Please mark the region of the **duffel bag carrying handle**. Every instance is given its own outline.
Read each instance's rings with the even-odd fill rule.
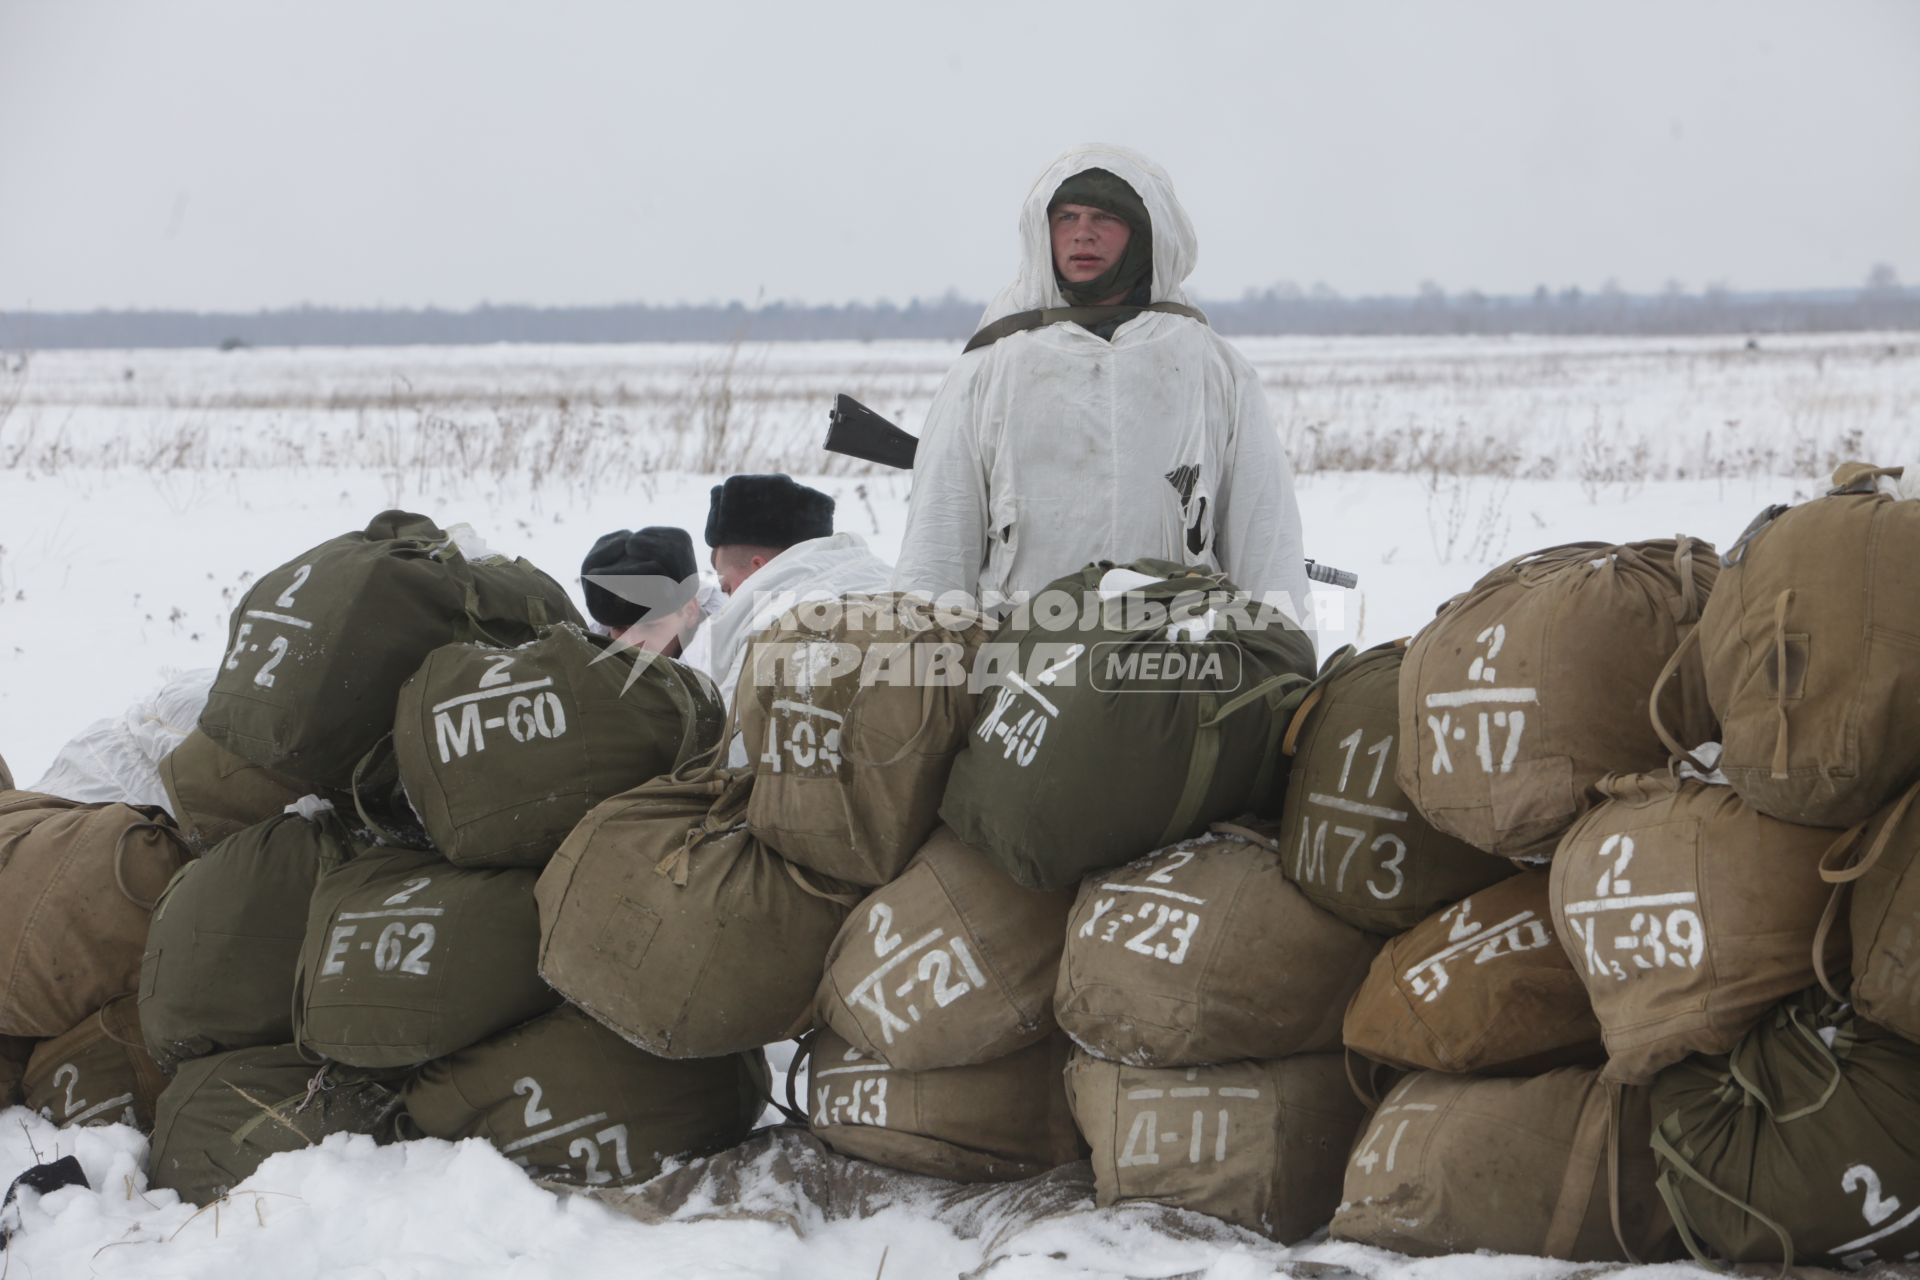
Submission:
[[[409,847],[409,842],[391,830],[371,814],[363,794],[366,772],[383,750],[391,753],[392,737],[390,733],[384,736],[357,761],[351,776],[349,789],[356,813],[367,828],[386,844],[397,847]]]
[[[168,823],[152,820],[144,820],[129,824],[123,828],[116,840],[112,860],[115,886],[127,901],[141,910],[151,914],[166,895],[166,887],[153,901],[145,901],[135,895],[129,886],[125,871],[125,861],[128,837],[136,831],[149,830],[158,831],[173,841],[188,862],[195,860],[196,854],[179,830]],[[170,876],[168,887],[173,883]]]
[[[1647,704],[1650,723],[1660,741],[1674,759],[1688,761],[1704,775],[1712,775],[1715,767],[1703,761],[1689,749],[1680,745],[1666,724],[1659,708],[1660,698],[1687,655],[1699,645],[1699,628],[1697,624],[1688,630],[1657,676],[1650,691]]]
[[[1827,943],[1844,901],[1851,892],[1852,883],[1867,874],[1879,861],[1889,847],[1894,833],[1904,821],[1920,793],[1920,782],[1907,790],[1893,808],[1886,813],[1884,826],[1866,853],[1854,862],[1847,862],[1865,831],[1876,819],[1868,818],[1842,833],[1824,853],[1817,865],[1822,880],[1833,887],[1813,939],[1811,960],[1821,988],[1836,1001],[1848,998],[1836,988],[1827,969],[1826,960]]]

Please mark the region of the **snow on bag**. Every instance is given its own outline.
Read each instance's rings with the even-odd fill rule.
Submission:
[[[160,761],[159,770],[171,814],[195,850],[207,851],[223,840],[283,812],[287,806],[313,792],[313,788],[293,778],[255,764],[226,750],[197,728],[187,734],[182,743]]]
[[[1401,668],[1398,781],[1414,806],[1432,825],[1489,853],[1518,858],[1550,855],[1560,834],[1592,803],[1587,787],[1609,772],[1651,770],[1665,765],[1669,753],[1648,717],[1649,698],[1667,665],[1700,617],[1719,569],[1711,544],[1684,537],[1628,544],[1576,543],[1523,555],[1488,573],[1469,591],[1449,602],[1412,641]],[[1715,736],[1696,656],[1688,654],[1661,700],[1664,723],[1692,744]]]
[[[1860,1016],[1920,1043],[1920,985],[1914,977],[1920,966],[1920,935],[1912,925],[1920,915],[1920,830],[1919,783],[1875,818],[1848,831],[1831,846],[1821,860],[1821,877],[1835,887],[1812,953],[1824,984],[1832,981],[1824,967],[1828,936],[1844,902],[1851,902],[1846,925],[1852,956],[1851,999]]]
[[[286,812],[226,838],[175,874],[155,908],[146,937],[138,991],[138,1026],[148,1049],[163,1066],[232,1049],[289,1043],[294,1033],[292,1007],[296,974],[314,889],[322,875],[352,858],[352,837],[334,811],[322,808],[311,817]]]
[[[835,1152],[895,1169],[962,1182],[1018,1181],[1082,1158],[1087,1152],[1073,1121],[1062,1076],[1072,1045],[1058,1032],[993,1062],[921,1071],[902,1071],[859,1053],[827,1027],[809,1037],[809,1120],[814,1134]]]
[[[799,605],[751,641],[736,692],[741,734],[756,772],[746,816],[752,834],[781,855],[808,869],[858,885],[878,886],[892,881],[932,833],[951,769],[974,723],[976,699],[967,682],[976,650],[988,633],[984,618],[897,594],[849,595],[837,601]]]
[[[313,892],[298,961],[294,998],[294,1043],[337,1062],[363,1068],[409,1068],[455,1052],[554,1007],[561,1000],[536,971],[539,931],[533,892],[536,873],[526,869],[462,869],[427,851],[375,847],[361,849],[353,859],[322,874]]]
[[[767,849],[743,823],[753,774],[709,771],[659,778],[598,805],[569,835],[539,878],[540,974],[561,994],[637,1046],[666,1058],[714,1057],[775,1043],[807,1029],[831,942],[861,895],[856,887],[803,870]]]
[[[1396,761],[1402,742],[1398,683],[1407,642],[1397,641],[1354,655],[1346,649],[1330,658],[1290,724],[1281,748],[1290,761],[1282,812],[1286,817],[1283,868],[1312,903],[1356,928],[1389,936],[1414,927],[1437,910],[1514,873],[1513,867],[1430,825],[1415,809],[1396,777]]]
[[[150,1186],[176,1191],[184,1201],[205,1205],[247,1180],[270,1154],[305,1149],[333,1133],[364,1133],[383,1143],[394,1140],[400,1095],[368,1073],[308,1060],[291,1045],[246,1048],[184,1063],[159,1097],[147,1167]]]
[[[753,1130],[770,1083],[764,1056],[759,1050],[713,1059],[668,1060],[638,1049],[575,1008],[566,1005],[420,1069],[404,1086],[405,1131],[451,1141],[480,1136],[534,1176],[586,1186],[629,1185],[654,1177],[667,1159],[706,1155],[735,1145]]]
[[[1280,848],[1261,832],[1225,825],[1120,868],[1090,876],[1081,886],[1069,923],[1054,1005],[1059,1023],[1080,1046],[1105,1059],[1137,1066],[1174,1067],[1338,1050],[1343,1009],[1366,974],[1380,942],[1313,906],[1282,873]]]
[[[171,877],[192,853],[163,810],[117,804],[83,804],[31,792],[0,792],[0,1034],[43,1038],[61,1035],[114,998],[136,990],[149,913]]]
[[[1920,1147],[1913,1139],[1920,1112],[1920,1047],[1868,1022],[1815,989],[1786,1001],[1755,1026],[1727,1056],[1694,1056],[1663,1071],[1651,1091],[1659,1188],[1695,1256],[1741,1263],[1807,1264],[1856,1270],[1875,1264],[1912,1262],[1920,1250]]]
[[[1469,1074],[1531,1074],[1562,1065],[1599,1065],[1605,1058],[1600,1029],[1584,984],[1554,928],[1546,869],[1526,871],[1479,891],[1385,944],[1346,1010],[1342,1037],[1348,1049],[1395,1068]]]
[[[168,1082],[142,1041],[133,999],[121,996],[58,1038],[39,1043],[27,1065],[22,1083],[26,1106],[59,1125],[125,1124],[145,1132],[153,1128],[157,1098]]]
[[[462,642],[436,648],[399,690],[392,745],[404,791],[438,852],[463,867],[541,867],[576,824],[600,801],[662,774],[716,743],[725,711],[710,681],[673,659],[613,647],[611,642],[564,623],[517,647]]]
[[[981,670],[982,701],[971,737],[954,765],[939,816],[962,840],[988,854],[1021,884],[1048,889],[1069,887],[1090,872],[1124,863],[1205,830],[1208,824],[1276,803],[1280,737],[1314,670],[1312,641],[1289,620],[1244,599],[1221,573],[1166,561],[1144,560],[1122,567],[1103,561],[1053,582],[1041,600],[1072,603],[1064,617],[1036,605],[1031,626],[1004,626],[995,636],[993,664]]]
[[[1920,562],[1920,503],[1890,496],[1881,480],[1900,476],[1903,470],[1850,462],[1836,469],[1829,494],[1792,508],[1771,507],[1752,524],[1728,554],[1721,582],[1700,621],[1699,644],[1709,699],[1723,726],[1721,769],[1736,791],[1759,812],[1789,821],[1842,828],[1865,819],[1920,776],[1920,735],[1912,730],[1920,709],[1920,593],[1913,589],[1914,566]]]
[[[1678,1236],[1655,1187],[1647,1091],[1607,1087],[1592,1069],[1562,1068],[1531,1078],[1482,1078],[1417,1072],[1397,1084],[1367,1122],[1348,1162],[1342,1200],[1329,1228],[1332,1237],[1423,1257],[1483,1250],[1591,1263],[1665,1260],[1679,1255]],[[1610,1168],[1610,1144],[1617,1155],[1617,1170]],[[1619,1231],[1613,1226],[1617,1195]]]
[[[1065,1076],[1075,1119],[1090,1145],[1099,1206],[1142,1200],[1203,1212],[1289,1244],[1303,1239],[1327,1224],[1339,1203],[1345,1162],[1367,1110],[1353,1095],[1340,1055],[1320,1054],[1179,1069],[1129,1067],[1075,1052]]]
[[[1054,1031],[1053,998],[1072,892],[1031,890],[1015,883],[991,861],[939,827],[898,879],[869,895],[849,916],[829,950],[817,1000],[818,1019],[862,1053],[907,1071],[960,1066],[1000,1058]]]
[[[1553,927],[1585,983],[1606,1042],[1608,1080],[1640,1084],[1689,1053],[1725,1053],[1778,1001],[1816,981],[1811,950],[1827,896],[1817,870],[1833,833],[1774,820],[1753,811],[1731,788],[1668,772],[1604,777],[1593,788],[1600,805],[1587,813],[1563,838],[1550,869]],[[1844,965],[1846,938],[1833,935],[1831,964]]]
[[[485,638],[510,644],[531,640],[538,625],[564,621],[585,625],[559,585],[525,560],[464,556],[453,538],[425,516],[394,510],[377,515],[364,530],[335,537],[262,576],[244,596],[230,618],[227,650],[198,726],[215,742],[245,759],[318,787],[347,788],[356,762],[392,729],[397,691],[433,650],[457,640]]]

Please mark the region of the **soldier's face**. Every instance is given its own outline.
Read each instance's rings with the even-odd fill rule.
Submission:
[[[1131,228],[1125,219],[1105,210],[1086,205],[1064,204],[1054,207],[1049,216],[1055,266],[1062,279],[1075,284],[1095,280],[1119,262],[1130,240]]]

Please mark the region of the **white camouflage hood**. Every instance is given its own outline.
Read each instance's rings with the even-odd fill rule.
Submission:
[[[1187,303],[1182,286],[1197,262],[1197,241],[1190,220],[1175,195],[1168,175],[1154,162],[1125,148],[1087,143],[1067,150],[1045,170],[1028,194],[1020,219],[1021,264],[1015,279],[991,303],[981,321],[982,326],[1017,312],[1070,305],[1056,286],[1047,205],[1064,180],[1091,167],[1108,170],[1128,183],[1143,200],[1152,222],[1153,258],[1151,301]]]

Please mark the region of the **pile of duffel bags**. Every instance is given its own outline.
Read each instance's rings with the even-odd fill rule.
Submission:
[[[1088,566],[1051,589],[1083,607],[1000,622],[885,594],[795,611],[755,639],[731,711],[686,667],[609,652],[530,565],[465,561],[427,521],[393,512],[260,580],[234,615],[226,670],[168,780],[178,819],[9,793],[0,807],[0,880],[67,905],[45,937],[123,940],[89,948],[85,982],[43,941],[0,970],[0,1035],[0,1065],[25,1057],[35,1106],[57,1101],[62,1040],[82,1040],[128,1082],[67,1084],[71,1117],[120,1095],[156,1114],[153,1180],[202,1198],[242,1178],[263,1156],[334,1132],[486,1138],[539,1174],[595,1185],[646,1178],[669,1156],[720,1149],[747,1133],[769,1088],[762,1047],[800,1038],[782,1109],[841,1154],[954,1180],[1014,1180],[1089,1158],[1100,1204],[1147,1200],[1208,1213],[1286,1242],[1318,1232],[1416,1255],[1488,1250],[1596,1263],[1681,1257],[1858,1265],[1920,1252],[1920,1045],[1920,889],[1907,882],[1919,838],[1920,506],[1895,500],[1882,469],[1849,464],[1825,497],[1763,513],[1723,557],[1697,539],[1552,547],[1496,568],[1411,639],[1325,661],[1289,621],[1240,608],[1221,574],[1165,562]],[[101,826],[72,863],[94,878],[63,897],[24,878],[16,806]],[[724,766],[736,734],[750,763]]]

